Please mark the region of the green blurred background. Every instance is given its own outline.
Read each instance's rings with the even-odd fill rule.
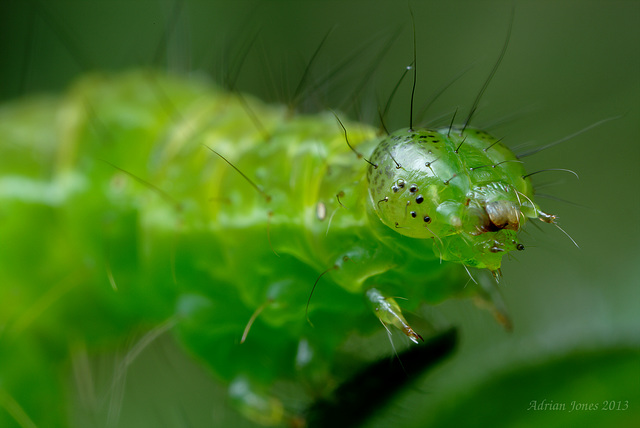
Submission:
[[[554,141],[607,117],[622,116],[565,143],[526,159],[528,169],[569,168],[580,174],[580,181],[568,174],[552,172],[535,177],[543,192],[571,201],[540,200],[544,210],[559,215],[562,227],[581,245],[579,250],[555,227],[529,228],[524,240],[528,250],[505,262],[501,286],[515,329],[506,333],[488,314],[461,300],[423,309],[422,315],[437,327],[460,326],[461,342],[457,354],[370,422],[372,426],[417,426],[473,425],[484,422],[497,426],[636,426],[640,421],[640,205],[637,188],[640,183],[640,2],[634,1],[515,1],[515,20],[507,54],[481,103],[473,124],[485,126],[512,147],[532,147]],[[305,97],[303,108],[331,107],[376,124],[377,110],[412,60],[411,18],[405,2],[389,1],[70,1],[37,2],[6,0],[0,4],[0,99],[4,101],[43,92],[60,92],[76,77],[91,70],[116,70],[144,66],[183,72],[202,72],[270,101],[289,100],[320,40],[330,33],[310,71],[310,80],[320,87]],[[511,1],[416,1],[411,4],[416,19],[418,71],[417,105],[460,72],[469,69],[430,109],[426,117],[437,118],[459,108],[464,117],[499,53],[509,24]],[[117,427],[178,426],[239,426],[243,424],[227,406],[222,389],[174,345],[167,335],[148,346],[130,366],[120,394],[121,415]],[[409,80],[402,85],[386,122],[389,129],[407,125]],[[110,389],[113,370],[112,355],[90,362],[104,390]],[[94,420],[78,409],[78,426],[105,426],[110,406],[103,406]],[[531,400],[566,403],[567,411],[528,411]],[[628,401],[628,410],[602,411],[603,401]],[[569,411],[573,401],[599,404],[599,411]],[[388,53],[378,58],[384,44],[398,34]],[[359,97],[355,107],[348,102],[357,88]]]

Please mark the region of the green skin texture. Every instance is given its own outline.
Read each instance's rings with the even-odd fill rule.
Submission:
[[[366,291],[373,286],[387,296],[404,296],[403,309],[412,310],[423,302],[436,303],[448,298],[481,293],[477,287],[468,286],[457,263],[441,263],[440,258],[496,270],[502,255],[515,247],[515,230],[477,234],[465,225],[464,208],[471,201],[505,200],[516,203],[514,188],[531,200],[531,188],[520,163],[511,162],[467,172],[470,168],[516,158],[500,143],[483,152],[495,139],[475,129],[447,137],[447,131],[401,130],[382,140],[370,126],[345,122],[350,143],[378,168],[374,168],[347,147],[343,131],[331,113],[295,117],[284,107],[267,106],[255,99],[229,94],[206,84],[147,72],[136,72],[115,77],[93,75],[80,80],[61,98],[28,99],[0,108],[0,217],[0,302],[0,387],[38,426],[62,426],[67,423],[69,362],[77,349],[108,350],[130,337],[133,328],[150,329],[170,320],[183,344],[223,380],[231,383],[230,393],[243,413],[267,425],[283,421],[279,403],[269,397],[269,387],[277,380],[292,380],[314,394],[324,394],[361,364],[359,357],[341,347],[350,334],[368,335],[382,330],[379,319],[392,324],[388,317],[371,315],[376,303],[367,301]],[[407,189],[394,193],[391,186],[400,178],[438,196],[421,204],[417,220],[406,216],[406,201],[416,197]],[[431,174],[422,160],[412,169],[414,138],[435,133],[444,142],[422,145],[420,150],[442,150]],[[17,426],[21,416],[2,400],[0,426]],[[487,253],[486,240],[502,242],[506,252]],[[259,191],[207,146],[223,156],[258,185]],[[524,216],[534,217],[538,208],[527,202],[521,205]],[[489,183],[499,183],[498,189],[477,193]],[[242,344],[243,333],[253,315],[257,316]],[[412,144],[388,149],[407,136]],[[426,230],[422,218],[428,213],[433,219]],[[462,217],[462,226],[453,226],[455,214]],[[317,279],[317,286],[306,311],[307,300]],[[245,107],[261,120],[258,127]],[[458,154],[452,151],[467,137]],[[389,203],[376,203],[387,195]],[[446,201],[462,204],[453,208]]]

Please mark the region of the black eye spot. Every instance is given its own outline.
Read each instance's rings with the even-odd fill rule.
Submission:
[[[412,185],[409,189],[410,192],[413,193],[417,192],[418,189],[416,185]]]
[[[415,211],[411,211],[410,213],[413,218],[416,218],[417,217],[417,213]]]
[[[395,193],[397,193],[399,189],[398,187],[394,185],[392,188],[392,191]]]
[[[517,243],[516,248],[518,251],[523,251],[525,248],[523,244],[518,244]]]
[[[431,218],[429,216],[425,216],[424,219],[423,219],[425,223],[429,223],[431,222]]]
[[[417,204],[421,204],[424,200],[424,199],[422,195],[420,195],[416,197],[416,202]]]
[[[397,185],[398,185],[399,188],[403,188],[405,187],[405,183],[404,180],[400,180]]]

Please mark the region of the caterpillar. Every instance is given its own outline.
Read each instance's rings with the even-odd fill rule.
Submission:
[[[281,403],[273,398],[272,384],[288,379],[320,396],[330,393],[334,384],[345,377],[358,354],[341,349],[347,331],[366,336],[383,328],[380,324],[399,327],[412,341],[420,342],[420,334],[404,316],[422,303],[485,292],[469,284],[460,264],[498,272],[503,254],[523,248],[516,233],[530,217],[555,221],[534,203],[531,182],[518,159],[498,139],[472,126],[402,129],[380,138],[375,127],[336,117],[331,113],[292,116],[289,107],[267,105],[250,96],[229,93],[201,81],[145,71],[136,71],[115,76],[88,74],[57,99],[27,100],[21,105],[5,108],[1,117],[3,141],[3,212],[2,241],[13,243],[2,252],[4,301],[13,300],[3,319],[3,367],[29,367],[43,397],[27,398],[5,373],[6,403],[18,403],[25,416],[8,404],[7,425],[29,426],[23,420],[64,425],[63,407],[53,399],[50,408],[41,405],[47,397],[63,395],[57,378],[46,369],[51,360],[62,365],[78,348],[101,349],[122,341],[134,326],[175,330],[185,347],[229,385],[230,395],[244,414],[261,423],[281,423],[287,419]],[[39,242],[18,244],[21,236],[37,236]],[[28,261],[39,260],[37,269]]]

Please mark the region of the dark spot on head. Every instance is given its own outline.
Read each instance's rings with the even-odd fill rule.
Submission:
[[[393,187],[392,185],[392,191],[395,193],[397,193],[399,189],[395,184]]]
[[[411,187],[409,189],[410,192],[413,193],[417,192],[418,189],[416,185],[411,185]]]
[[[399,180],[397,184],[399,188],[403,188],[405,187],[405,183],[404,180]]]
[[[421,204],[424,200],[424,199],[422,195],[420,195],[416,197],[416,202],[417,204]]]
[[[431,218],[428,216],[424,216],[424,219],[423,219],[425,223],[429,223],[431,222]]]
[[[523,244],[520,243],[516,245],[516,249],[519,251],[523,251],[525,248]]]
[[[410,213],[413,218],[416,218],[417,217],[417,213],[415,211],[411,211]]]

